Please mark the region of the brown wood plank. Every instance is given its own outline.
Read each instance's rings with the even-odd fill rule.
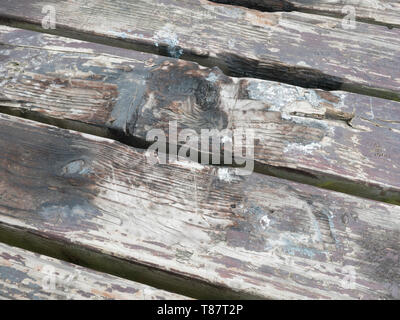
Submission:
[[[400,63],[400,30],[396,28],[391,30],[384,26],[358,23],[356,30],[344,30],[340,19],[295,12],[264,13],[239,6],[233,7],[203,0],[170,0],[166,1],[144,0],[127,2],[123,0],[90,0],[83,3],[78,1],[52,1],[32,0],[20,2],[1,0],[0,15],[6,23],[33,28],[42,31],[75,37],[197,61],[206,66],[218,66],[228,75],[257,77],[265,79],[281,81],[306,87],[351,91],[376,96],[399,100],[400,75],[397,67]],[[42,21],[46,14],[42,12],[44,5],[53,5],[56,11],[57,24],[55,30],[42,28]]]
[[[191,162],[180,162],[150,165],[143,151],[106,139],[54,127],[7,115],[0,115],[0,230],[0,241],[26,247],[30,250],[44,251],[51,256],[62,257],[96,268],[100,266],[109,273],[121,273],[128,278],[136,277],[147,278],[162,288],[167,284],[174,292],[189,291],[193,297],[246,297],[300,299],[330,298],[339,299],[399,299],[400,267],[400,207],[359,198],[262,175],[237,176],[234,169],[199,165]]]
[[[309,13],[328,15],[339,17],[344,17],[350,12],[346,10],[346,6],[350,6],[354,7],[356,20],[369,23],[381,24],[390,27],[400,27],[400,3],[396,0],[324,0],[320,1],[300,0],[211,0],[214,2],[226,4],[239,5],[263,11],[297,11]]]
[[[188,127],[200,134],[202,129],[253,129],[255,134],[254,157],[256,164],[256,171],[322,187],[374,199],[400,204],[400,112],[400,106],[398,102],[343,92],[328,92],[297,87],[257,79],[233,78],[225,76],[217,69],[205,69],[193,63],[142,53],[6,27],[0,27],[0,41],[7,45],[0,47],[1,56],[0,73],[3,79],[0,83],[0,111],[64,127],[112,138],[120,139],[138,146],[145,146],[147,134],[153,129],[163,129],[168,136],[169,121],[176,120],[179,131]]]
[[[187,299],[187,297],[182,296],[123,279],[107,274],[94,271],[69,263],[21,249],[0,243],[0,299],[25,300],[63,300],[67,299],[78,300],[101,300],[105,299],[130,300],[168,300]]]

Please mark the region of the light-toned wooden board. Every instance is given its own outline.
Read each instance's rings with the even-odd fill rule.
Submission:
[[[67,128],[113,138],[126,135],[127,141],[141,147],[145,146],[146,137],[152,129],[163,129],[168,137],[169,121],[177,120],[178,130],[190,128],[200,134],[202,129],[254,129],[255,145],[249,145],[254,151],[257,171],[322,187],[393,203],[400,204],[400,103],[351,93],[316,91],[257,79],[233,78],[225,76],[217,69],[203,68],[194,63],[53,36],[2,26],[0,30],[0,41],[7,45],[0,47],[2,58],[0,65],[0,111],[22,116]]]
[[[299,299],[374,299],[379,298],[398,299],[400,279],[400,207],[359,198],[262,175],[238,176],[233,169],[200,165],[192,162],[179,162],[151,165],[142,151],[111,140],[58,128],[7,115],[0,115],[0,241],[25,246],[28,250],[44,251],[51,256],[60,256],[96,268],[100,266],[109,273],[122,273],[128,278],[135,277],[139,267],[142,280],[147,277],[161,289],[167,284],[175,292],[186,290],[185,294],[194,297],[246,297]]]
[[[369,23],[381,24],[390,27],[400,27],[400,6],[399,1],[395,0],[324,0],[320,1],[300,0],[211,0],[218,3],[246,6],[246,7],[264,11],[297,11],[316,14],[329,15],[340,17],[344,17],[350,13],[348,6],[352,6],[355,10],[355,17],[357,21],[361,21]]]
[[[148,286],[112,276],[108,274],[96,272],[79,266],[25,250],[0,243],[0,297],[4,299],[23,300],[27,299],[32,300],[63,300],[67,299],[80,300],[97,300],[101,299],[134,300],[175,300],[187,299],[186,297],[153,288]]]
[[[399,100],[400,73],[397,67],[400,63],[400,30],[396,28],[391,30],[384,26],[358,23],[355,30],[343,29],[341,19],[296,12],[286,12],[266,13],[238,6],[234,7],[215,3],[204,0],[166,0],[162,1],[150,0],[126,1],[122,0],[54,1],[32,0],[20,2],[1,0],[0,17],[8,24],[33,28],[43,31],[84,39],[196,61],[207,66],[219,66],[227,75],[246,76],[281,81],[302,86],[335,90],[343,90]],[[56,29],[42,29],[42,21],[46,21],[46,11],[42,9],[47,5],[53,6],[56,13]]]

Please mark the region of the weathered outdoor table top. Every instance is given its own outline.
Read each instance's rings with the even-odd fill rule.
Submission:
[[[123,0],[0,1],[0,298],[15,299],[189,299],[194,298],[255,299],[400,299],[400,4],[396,1],[352,1],[186,0]],[[202,140],[203,132],[214,134]]]

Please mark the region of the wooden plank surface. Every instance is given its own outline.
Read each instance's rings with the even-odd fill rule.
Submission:
[[[153,288],[148,286],[94,271],[69,263],[45,256],[33,253],[19,248],[13,247],[0,243],[0,299],[25,300],[63,300],[67,299],[80,300],[101,300],[105,299],[130,300],[175,300],[187,299],[186,297]]]
[[[130,280],[139,274],[142,280],[147,277],[160,287],[166,284],[177,293],[186,290],[185,294],[194,297],[245,297],[299,299],[329,298],[340,299],[398,299],[400,278],[400,207],[363,199],[258,174],[238,176],[235,170],[222,167],[203,166],[193,162],[178,162],[166,164],[149,164],[144,152],[107,139],[62,129],[6,115],[0,115],[0,214],[0,241],[24,246],[39,251],[96,268],[100,265],[110,273],[121,273]]]
[[[0,0],[0,15],[4,22],[14,25],[28,27],[43,31],[80,38],[197,61],[207,66],[218,66],[228,75],[256,77],[271,80],[276,80],[307,87],[337,90],[343,90],[399,100],[400,75],[397,67],[400,63],[400,30],[396,28],[389,30],[386,26],[358,23],[355,30],[342,29],[342,19],[295,12],[285,12],[265,13],[238,6],[234,7],[203,0],[170,0],[166,1],[144,0],[127,2],[122,0],[54,1],[32,0],[19,2],[4,0]],[[56,29],[42,29],[42,22],[46,14],[42,12],[44,5],[55,6],[57,22]]]
[[[369,23],[380,24],[390,27],[400,27],[400,6],[399,1],[395,0],[324,0],[320,1],[300,0],[211,0],[214,2],[226,4],[238,5],[263,11],[296,11],[340,17],[344,17],[349,14],[348,8],[345,6],[350,6],[354,7],[356,20]]]
[[[0,27],[1,54],[0,73],[3,79],[0,83],[0,110],[63,127],[114,138],[125,136],[129,142],[140,146],[145,145],[147,134],[153,129],[162,129],[168,137],[169,121],[177,121],[178,129],[194,129],[199,135],[202,129],[253,129],[255,137],[254,154],[257,171],[322,187],[374,199],[400,204],[400,111],[400,106],[398,102],[349,93],[320,91],[255,79],[226,77],[217,69],[205,69],[193,63],[142,53],[6,27]]]

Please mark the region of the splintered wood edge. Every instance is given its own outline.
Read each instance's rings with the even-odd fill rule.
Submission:
[[[58,255],[94,268],[103,265],[107,272],[131,278],[139,275],[163,289],[168,282],[169,290],[194,297],[250,297],[287,299],[314,298],[350,299],[399,298],[400,207],[345,195],[262,175],[238,176],[234,169],[199,165],[189,162],[149,165],[143,152],[106,139],[61,129],[1,114],[0,139],[1,148],[6,156],[0,159],[2,179],[0,186],[1,197],[0,240],[37,251],[47,251],[48,255]]]

